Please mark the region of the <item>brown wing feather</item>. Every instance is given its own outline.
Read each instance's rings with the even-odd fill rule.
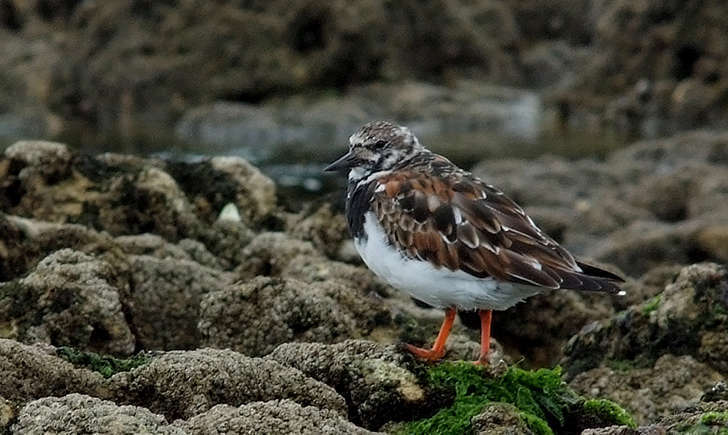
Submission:
[[[497,189],[482,182],[466,172],[454,170],[440,177],[416,171],[391,173],[376,180],[379,184],[372,198],[372,207],[391,243],[411,257],[431,262],[434,266],[463,271],[477,277],[492,277],[501,280],[553,289],[563,288],[584,290],[616,292],[621,291],[616,284],[621,278],[594,267],[577,263],[573,256],[540,230],[518,205]]]

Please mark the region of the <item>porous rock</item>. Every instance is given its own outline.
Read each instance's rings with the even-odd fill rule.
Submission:
[[[514,405],[503,403],[492,403],[485,406],[483,410],[471,419],[471,425],[473,433],[480,435],[496,435],[519,434],[531,434],[532,432],[523,421],[520,416],[520,412]]]
[[[95,231],[82,225],[53,223],[11,215],[0,214],[0,281],[8,280],[25,275],[42,259],[53,252],[64,248],[68,248],[101,258],[120,270],[124,269],[124,261],[120,256],[113,240],[108,234]]]
[[[239,283],[204,296],[201,303],[199,328],[204,345],[219,347],[229,347],[246,355],[257,356],[266,354],[280,344],[293,341],[330,343],[360,335],[371,328],[378,312],[373,301],[367,302],[365,295],[357,295],[355,289],[331,282],[320,282],[309,284],[293,279],[259,277],[245,283]],[[340,303],[343,298],[348,298],[349,304]]]
[[[36,400],[27,404],[19,411],[17,420],[11,429],[11,433],[23,434],[34,433],[83,433],[106,434],[133,433],[148,433],[176,435],[182,435],[186,433],[182,429],[169,425],[163,416],[155,414],[144,408],[129,405],[119,406],[112,402],[80,394],[71,394],[61,397],[49,397]]]
[[[60,143],[44,141],[19,141],[5,149],[5,157],[23,166],[19,177],[27,180],[32,178],[34,182],[42,181],[53,182],[61,179],[65,177],[69,174],[72,154],[66,145]]]
[[[186,421],[178,421],[174,424],[189,433],[203,433],[212,434],[231,433],[242,434],[281,433],[321,434],[338,435],[369,434],[373,433],[349,422],[336,412],[311,406],[303,406],[291,400],[284,399],[261,402],[254,402],[236,407],[225,405],[218,405],[203,413],[195,416]]]
[[[13,337],[25,342],[43,342],[55,345],[66,345],[108,353],[127,354],[135,349],[135,339],[124,316],[121,297],[128,292],[127,283],[110,264],[83,253],[69,249],[62,249],[48,256],[26,277],[0,285],[0,310],[5,337]]]
[[[621,405],[630,412],[638,423],[648,423],[668,415],[675,409],[684,407],[688,404],[699,400],[705,390],[725,378],[719,373],[705,364],[697,361],[691,356],[675,356],[667,354],[660,357],[651,368],[629,368],[629,362],[623,362],[624,368],[604,366],[581,373],[570,382],[570,386],[579,393],[586,396],[607,398]]]
[[[62,396],[74,392],[97,395],[99,391],[103,391],[103,377],[98,373],[76,368],[70,363],[56,356],[53,347],[42,345],[25,345],[13,340],[0,339],[0,395],[9,401],[21,403],[47,396]]]
[[[159,258],[146,255],[129,256],[131,271],[131,295],[129,303],[131,318],[140,345],[147,349],[187,349],[198,347],[200,335],[196,326],[199,320],[200,302],[205,294],[222,290],[233,281],[233,275],[219,270],[203,266],[194,261],[169,258]]]
[[[111,377],[110,387],[113,391],[112,395],[117,403],[128,403],[145,407],[156,413],[165,415],[171,421],[179,418],[186,419],[206,411],[218,404],[237,406],[251,402],[279,399],[291,399],[304,406],[310,405],[344,414],[346,407],[345,400],[330,387],[308,377],[300,371],[268,359],[251,358],[229,350],[200,349],[192,351],[173,351],[165,353],[146,364],[129,372],[123,372]]]
[[[271,276],[280,276],[293,259],[299,256],[303,256],[311,258],[323,258],[322,254],[310,243],[291,237],[284,233],[278,232],[264,232],[259,234],[244,248],[242,256],[247,259],[235,270],[240,278],[252,278],[258,275]]]
[[[428,388],[417,378],[411,357],[397,351],[394,346],[384,346],[361,340],[348,340],[341,343],[330,345],[315,343],[289,343],[281,345],[266,357],[298,369],[310,376],[335,388],[347,401],[349,408],[349,419],[355,423],[369,429],[376,429],[386,422],[417,418],[437,406],[437,401],[428,396]]]
[[[668,284],[655,298],[640,305],[633,306],[607,320],[589,324],[570,340],[565,350],[566,356],[563,362],[570,377],[585,370],[597,367],[606,360],[627,360],[643,366],[649,366],[661,355],[668,353],[676,355],[692,355],[715,369],[724,370],[725,366],[719,356],[723,354],[725,345],[723,336],[728,320],[728,272],[725,267],[711,263],[701,263],[683,268],[673,283]]]

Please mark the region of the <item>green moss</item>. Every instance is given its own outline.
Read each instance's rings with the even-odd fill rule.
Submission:
[[[659,307],[661,300],[661,294],[659,294],[650,299],[644,304],[642,308],[642,312],[644,315],[648,315]]]
[[[626,360],[606,360],[605,365],[613,370],[618,371],[625,372],[636,368],[634,361]]]
[[[620,425],[625,425],[631,428],[635,428],[636,424],[631,415],[619,405],[607,399],[592,399],[584,401],[583,408],[585,412],[596,416],[605,421],[613,422]]]
[[[431,385],[435,388],[453,389],[455,393],[453,404],[448,408],[442,409],[432,417],[411,423],[405,427],[405,433],[432,433],[455,434],[465,433],[469,430],[471,418],[478,414],[486,404],[494,402],[510,403],[519,409],[521,418],[536,434],[553,434],[550,423],[560,427],[565,422],[565,409],[579,402],[580,398],[561,381],[561,368],[551,370],[543,369],[531,371],[512,366],[500,378],[490,378],[485,375],[484,369],[470,363],[444,363],[430,369],[428,374]]]
[[[728,426],[728,411],[718,412],[712,411],[714,412],[707,412],[701,416],[701,423],[707,425],[723,425]]]
[[[67,360],[77,366],[83,367],[101,373],[106,379],[120,372],[129,371],[135,368],[143,365],[149,362],[150,358],[142,354],[139,354],[128,359],[119,359],[111,356],[96,354],[98,353],[80,351],[70,347],[59,347],[57,350],[57,355]]]
[[[510,367],[503,375],[493,378],[483,368],[468,362],[451,363],[447,362],[428,369],[429,386],[436,389],[454,392],[454,400],[449,407],[441,409],[432,417],[412,422],[401,426],[400,433],[415,434],[458,434],[469,433],[471,429],[470,422],[472,418],[480,413],[488,403],[501,402],[512,404],[518,409],[521,420],[536,434],[550,434],[562,432],[569,424],[574,424],[575,415],[591,415],[608,424],[621,424],[636,427],[632,417],[624,410],[614,403],[607,400],[586,400],[569,388],[562,380],[561,368],[532,370],[527,370],[517,367]]]

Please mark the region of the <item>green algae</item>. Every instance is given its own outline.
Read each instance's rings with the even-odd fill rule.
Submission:
[[[659,306],[661,302],[661,294],[658,294],[650,299],[643,305],[642,309],[642,313],[645,315],[649,315],[651,312],[656,311]]]
[[[69,347],[60,347],[56,350],[58,356],[65,359],[75,365],[81,367],[100,373],[104,378],[108,378],[119,372],[131,371],[133,369],[148,363],[151,359],[143,354],[139,354],[127,359],[121,359],[106,355],[103,355],[92,352],[85,352]]]
[[[701,423],[708,425],[724,425],[728,427],[728,411],[721,412],[717,412],[713,411],[714,412],[707,412],[701,416]]]
[[[588,416],[597,421],[612,424],[626,424],[634,428],[634,422],[629,414],[616,404],[605,400],[586,400],[569,388],[562,380],[562,372],[560,366],[553,369],[526,370],[514,366],[507,369],[504,374],[497,377],[491,377],[484,368],[467,362],[450,363],[446,362],[430,368],[427,373],[429,384],[434,390],[454,391],[454,399],[449,407],[441,409],[431,417],[408,423],[402,426],[398,432],[409,434],[462,434],[471,432],[471,419],[480,413],[487,404],[500,402],[509,403],[517,408],[521,419],[533,433],[549,435],[560,432],[580,416]]]
[[[615,371],[624,372],[638,368],[635,361],[627,360],[617,360],[612,359],[605,361],[605,365],[611,369]]]
[[[583,405],[583,409],[589,414],[597,416],[604,421],[611,421],[617,424],[627,426],[631,428],[636,428],[636,424],[633,418],[629,413],[614,402],[606,399],[592,399],[584,401]]]

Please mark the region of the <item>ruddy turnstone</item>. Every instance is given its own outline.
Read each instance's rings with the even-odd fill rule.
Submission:
[[[348,170],[346,218],[358,252],[368,267],[389,284],[430,305],[445,310],[445,318],[432,350],[406,345],[416,356],[429,360],[438,360],[445,354],[445,344],[458,310],[478,310],[481,321],[481,349],[478,363],[486,363],[489,347],[492,310],[505,310],[528,297],[551,290],[570,289],[624,294],[616,283],[624,281],[614,274],[578,261],[537,226],[521,207],[495,187],[482,181],[445,158],[426,149],[407,128],[383,121],[367,123],[350,137],[349,152],[328,166],[325,171]]]

